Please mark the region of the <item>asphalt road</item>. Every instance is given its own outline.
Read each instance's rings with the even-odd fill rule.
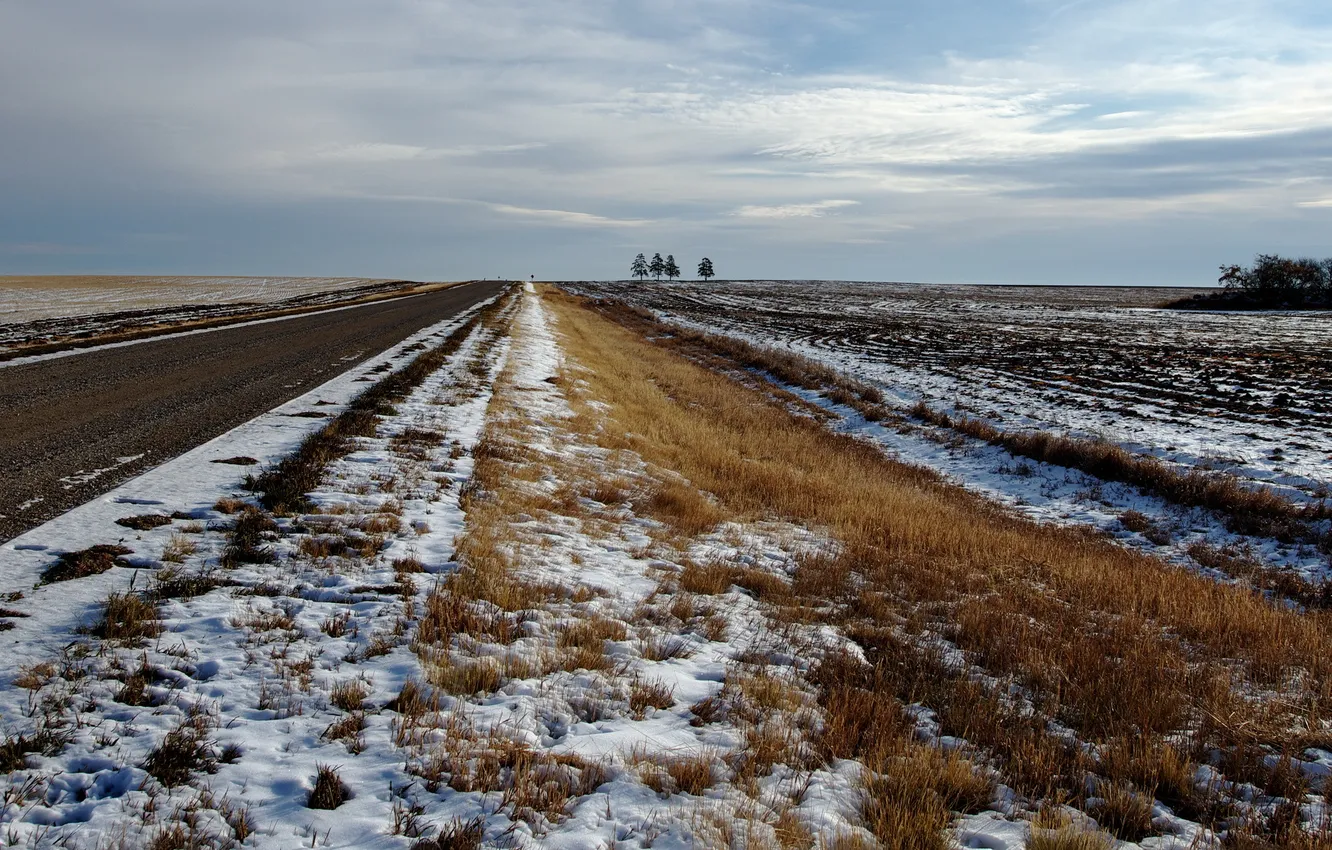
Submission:
[[[481,281],[418,296],[195,335],[159,338],[120,348],[103,349],[30,364],[0,367],[0,542],[5,541],[107,491],[141,471],[176,456],[315,387],[423,329],[501,291],[507,283]]]

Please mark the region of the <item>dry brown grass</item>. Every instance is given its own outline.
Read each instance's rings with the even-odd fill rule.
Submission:
[[[667,796],[678,793],[700,796],[715,784],[722,762],[715,753],[705,750],[693,753],[675,754],[663,754],[640,749],[630,754],[630,762],[637,766],[641,780],[660,795]]]
[[[163,547],[161,560],[170,563],[182,563],[190,556],[196,553],[198,548],[197,543],[184,533],[175,533]]]
[[[44,570],[40,584],[46,584],[71,580],[99,574],[118,566],[129,566],[123,556],[133,554],[132,550],[124,546],[113,544],[99,544],[83,550],[61,554],[55,562]]]
[[[917,418],[1002,447],[1015,455],[1086,472],[1102,480],[1127,483],[1178,504],[1208,508],[1226,516],[1228,527],[1239,533],[1274,536],[1287,541],[1310,536],[1306,521],[1332,516],[1332,509],[1325,504],[1297,505],[1269,487],[1248,488],[1234,476],[1194,469],[1181,470],[1153,457],[1134,455],[1117,444],[1106,440],[1079,438],[1039,431],[1004,431],[980,419],[950,415],[930,408],[921,402],[910,411]]]
[[[581,648],[594,649],[599,652],[603,650],[606,641],[624,641],[628,635],[625,624],[618,620],[600,616],[593,616],[576,622],[562,629],[557,638],[557,646],[564,648],[576,647]]]
[[[508,678],[505,663],[499,659],[485,658],[454,661],[443,655],[435,655],[431,659],[427,672],[428,681],[444,693],[462,696],[493,693],[498,690]]]
[[[1026,850],[1111,850],[1114,843],[1112,838],[1107,833],[1071,826],[1065,826],[1058,829],[1048,829],[1034,828],[1026,845]]]
[[[514,819],[527,822],[540,830],[563,820],[575,799],[592,793],[608,779],[604,764],[583,759],[575,755],[557,755],[536,752],[526,745],[504,736],[499,730],[479,731],[456,715],[450,718],[444,736],[422,749],[409,761],[408,770],[422,779],[423,786],[432,793],[446,784],[455,791],[493,793],[499,796],[499,809]]]
[[[91,633],[105,640],[133,644],[147,638],[153,638],[161,633],[162,627],[155,604],[141,595],[131,592],[110,594],[103,606],[100,620],[90,629]]]
[[[635,678],[631,683],[629,704],[631,712],[636,719],[641,719],[645,717],[649,708],[664,709],[672,707],[675,703],[673,688],[660,681]]]
[[[308,808],[328,810],[336,809],[351,797],[350,790],[339,776],[339,768],[322,764],[317,766],[317,770],[312,789],[308,797],[307,804]]]
[[[335,706],[347,712],[359,710],[370,693],[366,683],[360,680],[354,679],[337,682],[330,691],[330,702]]]
[[[408,365],[373,384],[350,403],[347,409],[303,441],[296,451],[271,468],[254,477],[252,483],[265,507],[278,514],[308,510],[311,506],[307,494],[318,485],[327,466],[352,450],[355,437],[374,435],[381,414],[392,411],[392,404],[401,400],[427,377],[440,369],[458,350],[473,331],[503,312],[512,299],[502,298],[459,327],[439,345],[416,356]],[[433,435],[413,431],[410,438],[397,444],[398,449],[419,453],[429,448]]]
[[[644,500],[634,505],[636,513],[654,518],[672,527],[680,533],[692,538],[711,529],[721,521],[723,513],[696,488],[680,481],[670,481],[659,486]]]
[[[1293,751],[1328,734],[1321,708],[1332,695],[1332,643],[1323,620],[1286,609],[1245,588],[1223,585],[1087,535],[1025,521],[940,481],[928,472],[890,461],[872,447],[791,415],[772,399],[676,355],[673,342],[646,343],[640,334],[651,328],[632,315],[601,316],[563,295],[550,295],[566,348],[590,396],[609,404],[611,448],[628,448],[710,494],[707,504],[736,517],[781,518],[828,530],[846,547],[840,557],[798,576],[794,592],[807,607],[835,605],[870,657],[868,669],[826,682],[824,706],[834,717],[823,744],[829,753],[888,756],[895,734],[857,721],[871,707],[891,720],[896,699],[923,702],[938,711],[946,733],[971,739],[996,761],[1005,782],[1039,795],[1061,793],[1082,799],[1082,775],[1100,772],[1115,784],[1128,780],[1122,759],[1098,765],[1051,738],[1038,717],[1057,719],[1094,744],[1142,734],[1156,748],[1142,758],[1165,763],[1163,735],[1187,733],[1187,749],[1214,747],[1230,752],[1243,742]],[[987,672],[1032,694],[1039,712],[1035,722],[1006,711],[981,687],[932,660],[927,644],[899,637],[905,623],[908,634],[930,628],[945,635]],[[722,592],[730,577],[706,565],[681,576],[681,587],[696,593]]]
[[[1325,502],[1298,505],[1268,487],[1249,488],[1233,476],[1194,469],[1181,470],[1152,457],[1136,456],[1109,441],[1079,438],[1039,431],[1004,431],[980,419],[950,415],[921,403],[908,412],[915,418],[1002,447],[1016,455],[1087,472],[1103,480],[1127,483],[1179,504],[1209,508],[1224,515],[1233,531],[1274,536],[1286,540],[1312,540],[1314,533],[1307,521],[1332,517],[1332,506]],[[699,361],[718,364],[733,372],[739,367],[765,372],[781,382],[817,391],[833,402],[851,407],[871,422],[900,417],[902,412],[885,407],[880,390],[805,357],[780,349],[759,346],[729,337],[658,323],[651,314],[617,302],[599,302],[600,309],[631,325],[652,328],[658,343],[686,352]],[[769,394],[780,395],[782,391],[769,389]]]
[[[1275,537],[1285,542],[1317,543],[1326,548],[1327,535],[1320,535],[1315,522],[1332,517],[1332,505],[1326,501],[1298,503],[1266,486],[1249,486],[1230,474],[1173,466],[1152,457],[1135,455],[1106,440],[1074,437],[1042,431],[1004,431],[983,420],[944,412],[920,403],[908,411],[887,407],[879,390],[808,358],[780,349],[764,347],[721,335],[704,333],[656,321],[651,314],[617,302],[598,302],[601,309],[655,328],[658,342],[683,351],[696,360],[719,366],[747,384],[754,381],[736,366],[768,373],[782,382],[817,391],[832,402],[850,406],[869,421],[893,420],[906,421],[904,415],[1000,446],[1015,455],[1087,472],[1104,480],[1127,483],[1179,505],[1207,507],[1224,517],[1229,528],[1235,532]],[[775,386],[764,390],[787,405],[819,420],[830,415]],[[1159,545],[1169,542],[1169,531],[1154,525],[1147,530],[1148,538]]]
[[[169,787],[184,785],[199,772],[211,772],[217,766],[212,744],[206,737],[212,726],[207,718],[199,714],[191,714],[174,729],[168,733],[142,764],[143,769],[156,780]]]
[[[172,517],[159,514],[146,514],[124,517],[115,520],[116,524],[133,530],[144,531],[151,530],[172,523]]]

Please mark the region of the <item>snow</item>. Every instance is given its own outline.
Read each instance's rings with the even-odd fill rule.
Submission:
[[[44,718],[72,736],[59,753],[29,756],[29,769],[16,772],[4,814],[15,841],[103,847],[120,837],[144,844],[190,811],[199,831],[231,836],[242,811],[252,831],[245,846],[407,847],[407,813],[422,835],[482,815],[487,842],[559,848],[618,846],[689,847],[721,833],[751,800],[724,782],[701,795],[661,796],[643,781],[662,759],[708,754],[724,772],[722,758],[744,740],[730,721],[693,726],[689,706],[722,691],[743,652],[763,645],[774,658],[784,654],[758,603],[738,588],[712,600],[726,634],[713,640],[686,628],[641,623],[608,647],[615,671],[543,670],[476,697],[448,697],[418,725],[384,706],[424,670],[401,627],[405,603],[420,609],[438,578],[454,570],[454,541],[468,529],[459,496],[472,471],[471,451],[483,432],[496,374],[505,393],[519,398],[532,449],[555,460],[572,452],[609,465],[611,458],[592,445],[570,445],[568,401],[550,378],[569,369],[537,296],[527,293],[510,340],[490,340],[476,330],[445,367],[424,382],[326,475],[309,515],[283,520],[273,562],[216,571],[228,520],[211,506],[220,498],[246,496],[238,486],[245,469],[209,461],[243,454],[271,464],[322,423],[288,415],[325,400],[345,405],[365,370],[356,370],[7,544],[0,553],[4,587],[23,588],[13,631],[9,687],[0,692],[0,715],[10,733],[30,733]],[[585,601],[557,601],[527,615],[523,633],[511,648],[468,643],[478,657],[540,657],[569,624],[593,615],[628,619],[643,605],[665,606],[658,584],[682,567],[655,543],[657,524],[621,507],[604,506],[596,524],[558,516],[514,516],[517,539],[543,539],[541,557],[520,559],[524,579],[599,589]],[[437,747],[489,746],[498,740],[602,766],[605,779],[554,819],[517,812],[496,792],[433,788],[419,774]],[[225,578],[228,585],[162,604],[163,634],[137,647],[79,637],[110,592],[149,586],[168,546],[183,536],[195,542],[179,571]],[[804,789],[792,811],[817,833],[852,832],[859,766],[844,762],[809,774],[780,768],[760,782],[764,806]],[[730,557],[767,570],[789,570],[797,554],[829,544],[807,530],[767,524],[719,529],[696,542],[688,557]],[[168,733],[194,724],[216,754],[239,747],[239,757],[170,790],[148,780],[144,760]],[[131,546],[136,567],[34,588],[56,552],[118,541]],[[387,515],[399,518],[376,552],[362,557],[301,554],[302,545]],[[307,809],[306,799],[319,766],[334,765],[353,796],[333,811]],[[334,684],[364,686],[364,729],[339,738],[330,730],[350,715],[331,704]],[[137,533],[113,524],[116,518],[145,511],[183,511],[196,519]],[[664,685],[674,704],[633,714],[624,701],[632,681]],[[394,438],[410,429],[446,436],[424,454],[395,451]],[[124,705],[119,685],[138,670],[146,680],[144,706]],[[643,655],[652,641],[679,642],[687,651],[654,662]],[[649,475],[642,463],[618,454],[622,474]],[[410,556],[426,571],[396,575],[392,563]],[[457,321],[417,335],[428,344],[446,334]],[[742,827],[759,839],[769,827],[757,821]],[[579,715],[590,699],[601,704],[600,716]]]
[[[354,278],[229,277],[35,277],[0,277],[0,324],[118,311],[171,307],[186,304],[218,304],[266,302],[374,283],[376,279]]]
[[[628,450],[606,451],[581,426],[574,410],[599,410],[561,346],[560,330],[530,283],[509,309],[512,326],[480,324],[451,357],[328,469],[305,515],[280,519],[271,562],[217,568],[232,518],[214,507],[220,499],[250,499],[240,482],[250,468],[212,462],[243,455],[271,465],[324,422],[291,414],[342,410],[382,361],[404,366],[414,344],[436,345],[463,323],[464,316],[428,329],[362,366],[0,547],[0,590],[20,591],[12,631],[0,634],[11,650],[0,710],[5,732],[30,734],[46,718],[71,735],[68,745],[12,774],[0,814],[13,841],[40,846],[138,846],[187,815],[212,836],[232,836],[243,812],[251,830],[244,847],[410,847],[416,839],[479,818],[488,846],[563,848],[724,846],[727,833],[748,836],[750,846],[773,846],[772,818],[785,811],[820,839],[857,834],[861,764],[778,764],[747,789],[731,779],[747,733],[763,723],[792,729],[812,716],[813,695],[792,683],[794,710],[701,723],[693,707],[707,699],[734,699],[748,677],[767,676],[795,683],[820,652],[857,651],[834,624],[774,623],[763,603],[738,586],[713,596],[686,594],[677,585],[686,565],[723,562],[787,578],[802,557],[836,554],[838,544],[822,530],[775,521],[727,523],[682,543],[626,502],[606,505],[581,494],[567,512],[535,507],[506,515],[498,545],[522,582],[574,590],[510,617],[517,634],[508,644],[463,634],[425,661],[413,645],[413,630],[434,590],[459,568],[459,545],[478,531],[466,507],[475,469],[474,448],[493,433],[515,439],[539,474],[501,483],[540,502],[585,475],[627,481],[641,491],[671,478]],[[839,426],[1024,510],[1070,522],[1108,523],[1122,503],[1151,507],[1133,494],[1110,492],[1107,506],[1077,496],[1088,483],[1076,476],[995,471],[1010,458],[972,446],[961,452],[916,431],[887,429],[805,393],[841,417]],[[530,753],[538,766],[599,779],[555,815],[521,810],[504,791],[451,787],[431,765],[466,763],[506,746]],[[228,584],[162,604],[163,633],[139,645],[117,645],[82,633],[110,592],[148,588],[164,565],[184,575],[210,575]],[[194,723],[216,755],[236,747],[240,756],[169,790],[148,779],[144,759],[167,734]],[[438,690],[438,705],[415,714],[393,702],[408,683],[428,682],[443,663],[516,665],[499,689],[466,696]],[[995,810],[959,817],[951,836],[960,847],[1019,850],[1032,832],[1010,790],[1000,787]],[[34,586],[57,553],[118,541],[132,549],[131,567],[46,586]],[[560,637],[592,620],[619,622],[625,637],[606,640],[609,670],[557,663]],[[711,758],[716,781],[699,794],[660,794],[649,784],[671,759]],[[325,764],[336,767],[352,798],[331,811],[305,807],[315,774]],[[1208,843],[1210,836],[1162,809],[1156,813],[1166,835],[1143,841],[1150,849]],[[129,514],[175,512],[191,517],[138,533],[114,523]],[[932,713],[916,705],[917,738],[950,749],[966,742],[940,736]],[[668,705],[631,710],[628,698],[635,683],[664,687]],[[141,670],[148,698],[130,706],[119,689]],[[1305,767],[1312,775],[1332,771],[1332,754],[1310,750]],[[335,695],[358,683],[366,692],[359,710]],[[940,638],[941,655],[968,671],[964,654]],[[474,610],[507,616],[488,602],[473,600]],[[394,566],[419,561],[421,573]]]
[[[324,421],[292,415],[309,410],[336,412],[362,390],[376,363],[406,364],[411,346],[436,344],[466,320],[465,314],[424,329],[369,362],[280,407],[130,481],[103,496],[9,542],[0,549],[0,586],[23,594],[4,606],[20,615],[3,638],[9,647],[8,687],[0,692],[0,718],[11,733],[30,728],[44,712],[29,691],[12,685],[17,674],[55,659],[63,673],[45,691],[84,703],[70,745],[56,757],[30,756],[42,794],[27,805],[11,804],[4,813],[12,832],[26,840],[72,838],[90,847],[137,822],[129,813],[152,803],[157,795],[142,791],[146,774],[139,766],[153,745],[195,709],[212,718],[218,747],[235,742],[248,752],[236,765],[223,765],[207,780],[215,795],[246,805],[276,807],[267,826],[274,847],[306,842],[320,820],[304,810],[301,788],[328,754],[315,745],[327,721],[316,701],[287,694],[281,707],[257,710],[260,693],[280,681],[272,662],[260,661],[267,638],[237,638],[237,620],[275,607],[265,596],[234,597],[231,586],[163,606],[164,633],[146,648],[82,658],[89,644],[77,632],[94,620],[100,604],[110,593],[149,586],[166,547],[179,538],[194,538],[197,551],[182,568],[198,572],[220,552],[224,517],[212,507],[220,498],[244,496],[240,480],[247,468],[211,462],[244,454],[267,464],[282,458]],[[135,567],[38,587],[41,571],[61,552],[114,541],[130,546]],[[161,702],[149,708],[119,707],[108,698],[114,670],[138,667],[140,657],[157,681],[148,688]],[[385,689],[409,675],[415,664],[404,649],[389,653],[364,675]],[[180,511],[197,519],[138,533],[113,523],[117,518],[147,512]],[[300,598],[285,600],[300,632],[318,633],[323,620],[317,609]],[[392,773],[393,756],[374,748],[363,770],[382,777]],[[373,624],[376,605],[368,600],[351,605],[353,619]],[[290,577],[238,573],[227,578],[249,586]],[[74,833],[44,832],[37,827],[80,824]],[[348,804],[351,812],[369,806],[385,791]],[[479,399],[464,413],[479,422],[485,402]],[[348,589],[321,581],[321,592],[332,594]],[[316,671],[321,678],[336,675],[336,665]],[[346,846],[356,846],[371,835],[367,832]],[[93,673],[87,679],[73,674],[87,668]],[[442,535],[457,527],[441,523]],[[178,790],[170,798],[185,805]]]

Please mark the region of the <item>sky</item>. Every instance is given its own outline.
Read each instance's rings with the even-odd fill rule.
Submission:
[[[836,0],[817,3],[746,0],[0,0],[0,274],[89,273],[372,276],[438,280],[484,277],[623,278],[636,252],[672,254],[689,275],[706,254],[722,278],[797,278],[984,283],[1209,285],[1221,264],[1245,262],[1257,252],[1332,256],[1332,3],[1318,0]]]

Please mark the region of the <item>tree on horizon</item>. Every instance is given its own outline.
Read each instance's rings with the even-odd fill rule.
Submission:
[[[659,252],[654,254],[649,267],[650,273],[659,281],[662,275],[665,271],[665,262]]]
[[[664,271],[669,281],[681,276],[681,271],[674,258],[673,255],[668,255],[665,260]]]
[[[709,258],[705,257],[699,263],[697,271],[697,276],[706,281],[715,276],[715,273],[712,262]]]
[[[649,270],[648,264],[644,254],[640,252],[636,257],[631,265],[631,275],[644,280],[648,276]]]

